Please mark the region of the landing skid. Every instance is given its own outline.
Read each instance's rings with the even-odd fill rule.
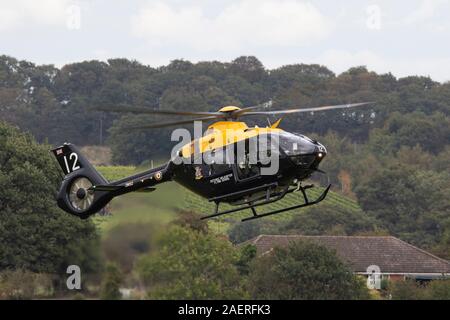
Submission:
[[[210,215],[200,218],[203,220],[248,209],[252,209],[253,216],[242,219],[241,221],[247,221],[283,212],[316,204],[324,200],[331,186],[331,184],[326,188],[318,198],[313,201],[309,200],[305,190],[315,187],[313,185],[299,186],[292,188],[288,186],[281,191],[276,192],[272,192],[277,185],[276,183],[273,184],[266,185],[253,189],[251,189],[214,198],[209,199],[209,201],[214,201],[216,205],[214,213]],[[256,211],[256,207],[272,203],[281,200],[288,194],[297,191],[301,191],[304,203],[301,204],[281,209],[265,213],[259,214]],[[219,211],[221,200],[235,196],[239,196],[239,194],[248,194],[253,191],[261,191],[264,190],[266,194],[260,198],[245,202],[245,203],[237,208],[223,211]]]

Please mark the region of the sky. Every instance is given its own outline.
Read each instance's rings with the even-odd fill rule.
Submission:
[[[269,69],[295,63],[316,63],[324,65],[336,73],[341,73],[351,67],[365,65],[368,69],[381,73],[391,72],[398,77],[413,75],[429,76],[436,81],[444,82],[450,80],[450,0],[351,0],[345,1],[305,0],[147,0],[39,0],[0,0],[0,53],[41,64],[53,64],[60,67],[67,63],[96,59],[105,61],[110,58],[129,58],[154,67],[166,64],[175,59],[185,59],[193,62],[209,60],[230,61],[241,55],[254,55]]]

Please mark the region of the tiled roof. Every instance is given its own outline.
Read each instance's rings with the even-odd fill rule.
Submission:
[[[261,235],[244,243],[253,243],[257,248],[258,255],[267,253],[275,247],[284,247],[293,241],[311,241],[317,243],[335,251],[340,258],[348,263],[354,272],[366,272],[367,268],[372,265],[376,265],[380,267],[382,273],[414,273],[418,274],[441,273],[450,273],[450,262],[433,255],[421,249],[407,243],[397,238],[389,236],[314,236],[292,235]]]

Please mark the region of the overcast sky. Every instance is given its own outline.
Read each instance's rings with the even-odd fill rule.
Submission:
[[[192,61],[211,60],[229,61],[241,55],[256,55],[268,69],[292,63],[317,63],[325,65],[338,74],[352,66],[365,65],[371,70],[381,73],[391,71],[395,76],[424,75],[441,82],[450,80],[450,0],[325,1],[281,0],[182,0],[151,1],[135,0],[0,0],[0,53],[42,64],[54,64],[61,67],[65,63],[96,59],[104,60],[115,57],[134,59],[152,66],[167,64],[170,60],[182,58]]]

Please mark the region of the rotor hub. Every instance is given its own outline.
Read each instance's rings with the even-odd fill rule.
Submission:
[[[87,193],[85,189],[83,188],[81,188],[77,190],[76,195],[78,199],[84,199]]]
[[[226,107],[222,107],[218,112],[226,113],[230,113],[234,111],[241,110],[241,108],[234,106],[224,106]]]

